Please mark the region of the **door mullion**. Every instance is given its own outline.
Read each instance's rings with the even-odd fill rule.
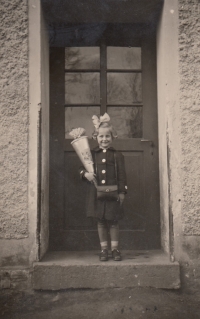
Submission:
[[[101,43],[100,50],[100,99],[101,105],[100,112],[102,116],[106,111],[107,97],[107,71],[106,66],[107,68],[107,63],[106,58],[107,60],[106,51],[106,45],[103,43]]]

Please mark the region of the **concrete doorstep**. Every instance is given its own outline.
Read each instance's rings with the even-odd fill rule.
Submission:
[[[98,256],[99,252],[95,251],[73,252],[67,251],[69,252],[48,252],[41,262],[34,263],[33,274],[33,288],[36,290],[59,290],[71,288],[120,288],[143,287],[148,287],[172,289],[180,289],[180,268],[178,262],[170,262],[168,256],[158,249],[157,251],[122,251],[122,261],[118,262],[112,260],[111,255],[108,262],[100,262]]]

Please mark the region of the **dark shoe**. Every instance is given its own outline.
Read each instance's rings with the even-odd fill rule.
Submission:
[[[115,249],[112,251],[112,257],[114,261],[121,261],[121,255],[119,250]]]
[[[99,259],[101,260],[99,261],[108,261],[108,250],[106,249],[102,249],[100,253]]]

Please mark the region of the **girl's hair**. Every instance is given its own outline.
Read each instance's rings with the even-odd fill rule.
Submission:
[[[99,133],[99,128],[108,128],[110,132],[113,139],[116,138],[117,138],[117,134],[115,130],[110,123],[106,122],[102,122],[104,123],[101,123],[98,129],[96,127],[93,133],[92,132],[92,137],[95,141],[96,140]]]

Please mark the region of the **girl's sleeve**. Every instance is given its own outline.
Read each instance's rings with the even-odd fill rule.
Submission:
[[[126,174],[124,158],[123,154],[120,152],[116,152],[117,169],[118,181],[118,185],[119,193],[123,193],[126,194],[128,189],[127,184]]]

